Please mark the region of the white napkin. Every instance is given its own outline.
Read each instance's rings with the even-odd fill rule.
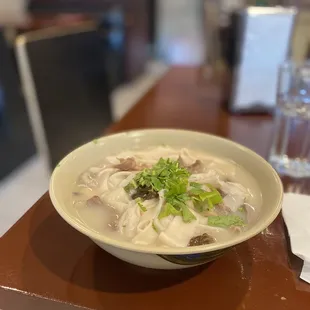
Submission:
[[[291,244],[291,249],[293,253],[304,261],[304,263],[300,278],[309,283],[310,283],[310,216],[310,196],[291,193],[284,194],[284,197],[282,211],[283,216],[287,227],[290,238]]]

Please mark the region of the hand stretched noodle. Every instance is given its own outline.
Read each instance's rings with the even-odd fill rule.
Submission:
[[[196,182],[202,184],[210,184],[214,186],[217,186],[221,181],[221,176],[214,170],[209,170],[207,173],[193,174],[190,176],[189,181],[192,182]]]
[[[118,170],[112,168],[108,168],[103,170],[99,173],[98,172],[99,183],[99,187],[100,191],[105,192],[109,190],[110,190],[109,183],[109,179],[112,173],[113,173]]]
[[[232,229],[236,219],[244,220],[246,224],[254,223],[257,217],[257,209],[261,203],[261,197],[259,189],[254,179],[240,167],[229,161],[211,156],[190,151],[186,148],[176,149],[165,146],[158,146],[144,151],[138,150],[125,151],[119,154],[105,158],[105,162],[89,168],[86,172],[83,172],[77,181],[73,194],[73,205],[80,205],[76,209],[81,221],[92,227],[98,225],[94,229],[113,238],[128,241],[138,245],[154,245],[164,247],[182,247],[199,245],[199,237],[210,236],[210,242],[220,242],[233,238],[235,233]],[[165,161],[168,157],[181,169],[186,169],[187,175],[184,193],[187,198],[181,202],[181,207],[172,200],[174,210],[168,209],[169,205],[166,195],[167,189],[163,186],[161,190],[156,190],[147,183],[135,184],[139,178],[135,178],[143,168],[146,174],[161,158]],[[211,204],[208,197],[214,195],[214,189],[220,199]],[[185,221],[184,206],[193,217]],[[221,227],[216,224],[224,216],[228,216],[225,222],[220,222]],[[193,189],[203,192],[204,197],[194,193]],[[197,206],[197,201],[193,199],[193,194],[202,204]],[[96,221],[90,218],[96,214]],[[226,222],[231,220],[232,228]],[[98,204],[87,202],[95,200]],[[81,212],[81,206],[86,209]],[[103,223],[100,228],[97,223]],[[126,189],[134,184],[133,188]],[[100,221],[100,215],[104,220]],[[153,178],[153,174],[148,177]]]
[[[165,231],[160,233],[159,237],[159,241],[160,241],[164,244],[173,247],[186,247],[189,242],[190,239],[192,238],[199,223],[199,221],[195,220],[189,223],[184,223],[184,222],[180,216],[175,216],[168,227]]]
[[[170,224],[174,218],[172,215],[170,215],[166,217],[161,219],[155,218],[154,221],[154,226],[155,226],[157,231],[162,232],[166,230],[166,229]]]
[[[152,220],[147,220],[149,221],[141,222],[141,220],[137,227],[137,232],[136,236],[132,239],[132,242],[135,244],[148,245],[154,243],[158,237],[158,235],[157,233],[152,226]]]
[[[108,191],[101,195],[101,197],[100,197],[105,204],[114,208],[118,214],[122,214],[129,206],[131,202],[127,194],[123,188],[115,188],[114,190]]]
[[[116,187],[120,187],[120,184],[125,181],[129,178],[130,180],[134,178],[135,174],[129,171],[123,171],[121,172],[117,172],[110,175],[108,182],[110,189],[112,189]],[[124,187],[123,185],[122,187]]]
[[[131,172],[126,179],[122,180],[119,184],[119,187],[123,187],[123,188],[129,184],[134,178],[137,175],[135,174],[137,173]]]
[[[122,215],[119,221],[118,228],[119,226],[119,231],[127,238],[133,238],[136,234],[137,226],[140,220],[141,214],[140,215],[140,210],[138,206],[134,205],[134,206],[129,207]]]
[[[190,154],[188,149],[184,148],[182,150],[181,148],[180,157],[181,157],[183,162],[184,162],[185,166],[189,166],[193,164],[194,164],[197,159],[197,158],[194,157]]]

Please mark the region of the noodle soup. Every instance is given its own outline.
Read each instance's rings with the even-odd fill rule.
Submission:
[[[161,247],[183,247],[203,245],[224,241],[242,233],[255,223],[259,216],[262,203],[262,197],[259,186],[251,175],[235,163],[226,159],[186,149],[174,149],[167,146],[160,146],[141,151],[129,151],[105,158],[103,162],[91,167],[87,171],[83,172],[75,182],[72,197],[73,208],[81,221],[92,230],[119,240],[125,240],[132,243],[146,246],[151,245]]]

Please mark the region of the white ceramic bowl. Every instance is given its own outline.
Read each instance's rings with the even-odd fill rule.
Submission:
[[[145,267],[160,269],[174,269],[185,268],[208,262],[223,254],[225,250],[258,234],[273,222],[281,209],[283,190],[281,181],[274,169],[261,157],[254,152],[234,142],[215,136],[192,131],[160,129],[140,130],[121,133],[100,138],[86,144],[73,151],[63,159],[55,169],[51,178],[49,191],[52,202],[57,211],[64,220],[77,230],[89,237],[99,246],[111,254],[127,262]],[[179,248],[160,248],[153,246],[146,247],[112,239],[89,228],[75,216],[72,204],[72,195],[73,185],[79,175],[92,165],[96,164],[109,155],[115,155],[125,150],[134,149],[144,149],[150,146],[155,146],[165,144],[174,147],[184,147],[195,150],[210,153],[216,156],[225,157],[236,162],[253,175],[259,184],[262,193],[263,203],[258,221],[249,229],[228,241],[195,247]]]

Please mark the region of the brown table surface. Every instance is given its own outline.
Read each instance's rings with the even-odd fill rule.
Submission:
[[[0,241],[0,308],[5,310],[10,309],[74,309],[78,306],[94,309],[124,309],[128,310],[149,309],[242,309],[292,309],[296,310],[310,309],[310,285],[298,279],[302,263],[291,254],[281,216],[265,231],[249,241],[239,245],[211,264],[181,271],[159,271],[141,268],[123,262],[108,254],[63,221],[53,208],[49,196],[45,194],[7,233]],[[216,92],[209,87],[197,87],[197,70],[193,68],[173,68],[121,121],[110,128],[109,133],[136,128],[157,127],[172,127],[198,130],[228,137],[245,145],[266,156],[271,127],[271,118],[264,116],[230,116],[220,107]],[[307,181],[284,180],[284,184],[290,191],[303,192],[310,192]]]

